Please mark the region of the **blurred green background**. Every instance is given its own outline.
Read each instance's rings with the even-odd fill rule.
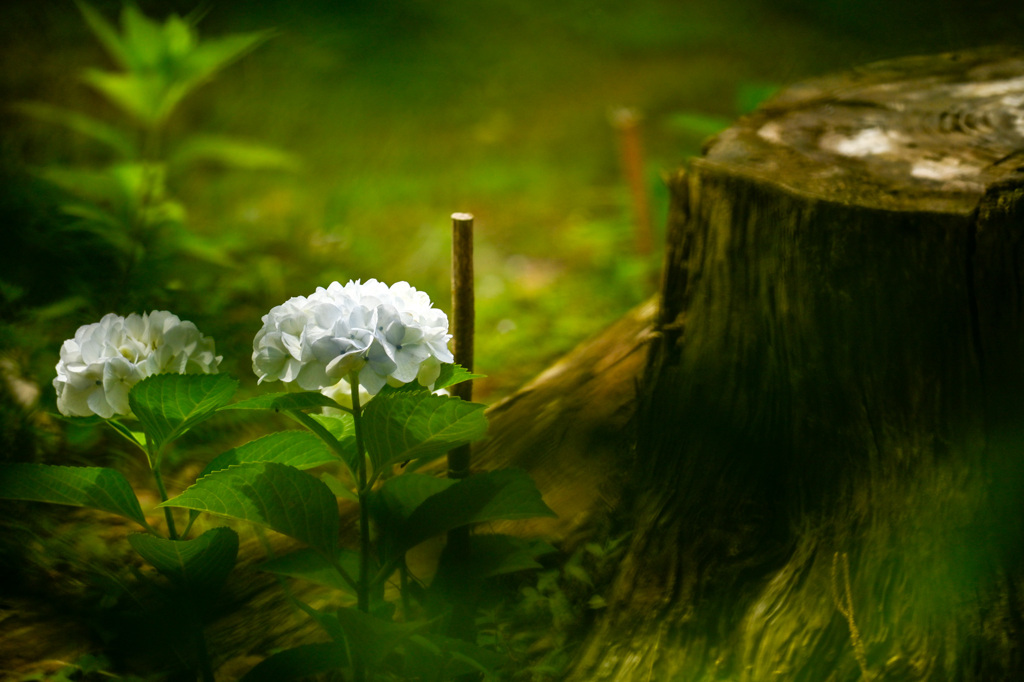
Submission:
[[[251,340],[270,307],[336,279],[408,280],[449,310],[449,214],[468,210],[476,216],[478,334],[477,370],[490,376],[477,385],[479,399],[491,402],[514,390],[561,354],[654,292],[661,255],[636,251],[634,211],[610,114],[621,106],[639,111],[645,185],[658,244],[669,203],[661,176],[700,152],[701,143],[777,88],[804,78],[882,58],[990,44],[1019,44],[1024,38],[1024,7],[1018,2],[838,0],[597,0],[389,1],[264,0],[202,3],[139,1],[141,12],[162,22],[170,13],[202,15],[197,28],[202,39],[272,28],[272,36],[189,96],[166,124],[168,142],[198,132],[255,140],[294,156],[298,168],[227,169],[202,162],[167,176],[167,191],[183,207],[185,231],[200,240],[189,248],[155,249],[127,275],[104,241],[74,229],[60,207],[67,197],[37,173],[46,166],[102,167],[108,151],[81,135],[7,107],[0,111],[0,220],[5,238],[0,254],[0,347],[6,379],[41,386],[37,405],[52,411],[51,377],[61,341],[105,313],[169,309],[215,338],[226,369],[251,383]],[[120,113],[81,79],[85,69],[114,67],[72,1],[6,2],[0,23],[0,101],[47,102],[117,124]],[[122,3],[96,0],[92,7],[116,24]]]

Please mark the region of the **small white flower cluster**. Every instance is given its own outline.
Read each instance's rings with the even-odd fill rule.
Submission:
[[[439,375],[441,364],[455,362],[447,346],[450,337],[447,316],[432,306],[428,295],[402,281],[390,286],[372,279],[366,282],[351,281],[343,286],[335,281],[325,289],[320,287],[309,297],[297,296],[272,309],[262,318],[263,326],[254,339],[253,368],[260,381],[296,382],[304,390],[323,390],[326,394],[340,396],[336,387],[353,372],[357,373],[360,386],[372,397],[387,383],[402,385],[415,380],[431,388]]]
[[[192,322],[180,320],[176,315],[166,311],[154,311],[144,315],[132,314],[125,318],[112,313],[103,317],[100,322],[79,327],[73,339],[66,340],[62,346],[53,385],[57,393],[57,407],[66,416],[99,416],[105,418],[131,415],[127,394],[135,384],[148,376],[164,373],[215,373],[222,358],[215,355],[213,339],[204,337]]]

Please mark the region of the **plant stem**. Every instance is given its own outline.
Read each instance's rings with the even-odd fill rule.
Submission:
[[[400,592],[403,609],[403,619],[407,622],[411,621],[410,604],[408,589],[408,570],[406,565],[403,561],[399,568],[400,574]]]
[[[141,157],[139,161],[143,175],[139,190],[138,204],[129,226],[129,236],[130,248],[123,266],[121,286],[117,288],[118,293],[115,301],[119,302],[125,298],[123,292],[131,291],[132,278],[137,267],[151,248],[155,229],[150,226],[148,212],[156,197],[157,184],[156,168],[160,163],[160,152],[162,144],[163,126],[158,123],[147,127],[143,134]]]
[[[366,500],[367,492],[367,469],[365,448],[363,438],[361,408],[359,397],[359,381],[357,372],[350,372],[349,378],[352,400],[352,409],[357,453],[356,462],[357,489],[360,520],[360,564],[357,589],[358,609],[365,613],[369,614],[369,574],[370,570],[369,555],[370,551],[369,516]],[[353,651],[355,682],[365,682],[366,676],[365,666],[359,653]]]
[[[356,472],[347,458],[348,454],[338,441],[329,430],[310,416],[300,410],[288,410],[284,413],[289,417],[301,424],[317,436],[335,452],[339,458],[349,469],[350,473],[355,476]]]
[[[157,487],[161,502],[166,502],[169,500],[159,468],[160,464],[160,459],[159,454],[153,452],[147,439],[147,453],[149,457],[151,468]],[[163,509],[168,528],[168,538],[177,541],[178,537],[172,512],[170,508],[164,507]]]
[[[307,428],[316,435],[333,450],[346,465],[354,476],[358,477],[358,472],[352,470],[351,465],[346,458],[347,453],[336,438],[321,424],[307,414],[299,410],[288,410],[284,413]],[[353,579],[337,561],[334,556],[323,554],[324,558],[328,561],[348,584],[359,594],[359,582]],[[268,550],[270,545],[265,545]],[[360,484],[361,488],[366,486]]]
[[[198,661],[203,682],[215,682],[215,678],[210,660],[203,628],[201,622],[197,624],[195,635]]]
[[[370,548],[369,525],[369,516],[366,503],[367,487],[367,471],[361,419],[361,408],[359,400],[359,390],[358,375],[354,372],[348,377],[351,387],[357,456],[356,469],[360,515],[360,569],[358,579],[358,601],[359,609],[366,613],[369,613],[369,572],[370,568],[369,559]]]

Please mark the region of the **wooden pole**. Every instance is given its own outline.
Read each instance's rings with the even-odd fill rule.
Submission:
[[[452,304],[453,352],[455,362],[469,371],[473,371],[474,359],[474,336],[475,314],[473,248],[473,216],[468,213],[453,213],[452,218],[453,239],[452,244]],[[470,460],[469,445],[452,450],[448,457],[450,478],[464,478],[469,474]],[[472,382],[466,381],[451,387],[452,395],[468,401],[472,399]]]
[[[613,124],[619,132],[622,169],[629,186],[634,213],[635,247],[638,254],[645,255],[651,253],[653,246],[653,232],[644,169],[644,157],[639,128],[640,116],[634,109],[623,108],[615,111],[612,116]]]
[[[453,213],[452,218],[453,239],[452,244],[452,303],[453,351],[455,362],[472,372],[474,360],[474,326],[475,322],[473,248],[473,216],[468,213]],[[467,594],[454,603],[448,635],[468,641],[475,640],[475,626],[474,622],[475,596]],[[448,531],[446,552],[451,558],[453,564],[463,570],[470,570],[471,549],[469,527],[465,526]],[[470,475],[471,449],[468,444],[448,452],[448,477],[452,479],[464,479]],[[472,382],[467,381],[450,387],[452,395],[467,401],[472,399]]]

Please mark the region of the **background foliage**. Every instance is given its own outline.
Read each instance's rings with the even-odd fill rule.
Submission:
[[[661,255],[635,253],[629,191],[621,170],[611,111],[625,105],[641,111],[646,177],[656,231],[661,231],[668,201],[660,176],[699,152],[701,143],[783,84],[876,59],[995,43],[1021,43],[1024,8],[1007,0],[912,0],[896,3],[879,0],[563,0],[557,4],[541,0],[240,1],[140,0],[140,12],[161,22],[173,13],[196,19],[200,39],[257,33],[262,39],[181,100],[169,117],[124,110],[87,83],[86,73],[119,68],[72,2],[6,2],[0,35],[0,214],[4,239],[0,265],[0,458],[88,465],[123,456],[126,445],[83,427],[56,426],[43,415],[55,405],[50,383],[61,341],[104,314],[168,308],[216,339],[227,369],[253,390],[249,359],[260,316],[277,303],[335,279],[408,280],[447,309],[450,212],[471,211],[477,216],[478,318],[477,397],[489,402],[508,394],[565,351],[653,293]],[[147,259],[125,280],[123,251],[95,231],[73,229],[81,217],[62,212],[70,193],[39,168],[108,168],[134,153],[15,106],[28,101],[90,115],[137,144],[155,122],[162,126],[159,155],[167,163],[160,178],[176,240],[147,246]],[[571,564],[545,577],[515,606],[524,620],[572,620],[564,614],[600,608]],[[2,511],[20,562],[46,566],[38,538],[53,538],[65,516],[28,521],[20,506]],[[78,538],[66,557],[93,556],[94,572],[107,571],[112,587],[92,601],[115,600],[122,563],[105,544],[84,551]],[[216,420],[217,439],[241,444],[251,436],[251,418],[240,412]],[[19,574],[7,545],[0,547],[0,577],[9,585],[46,582],[47,570]],[[226,449],[189,433],[185,442],[199,457]],[[96,0],[96,12],[116,23],[122,3]],[[60,587],[74,596],[96,581],[95,575]],[[262,147],[226,146],[223,135]],[[566,642],[556,641],[550,659],[559,657]]]
[[[659,176],[699,151],[701,140],[749,108],[778,84],[876,58],[1018,39],[1022,11],[1015,5],[988,1],[960,10],[953,4],[786,0],[579,2],[542,3],[538,1],[338,3],[325,0],[197,3],[140,1],[141,12],[162,21],[173,12],[198,19],[201,39],[273,30],[265,41],[185,99],[166,121],[166,148],[186,154],[214,134],[259,141],[301,160],[301,169],[226,170],[209,159],[168,171],[167,192],[181,205],[183,223],[204,246],[156,253],[132,290],[125,290],[110,245],[90,233],[67,233],[69,218],[57,209],[67,197],[26,168],[45,166],[94,166],[110,161],[110,149],[80,134],[6,108],[2,113],[0,214],[9,240],[0,257],[1,348],[17,357],[29,378],[46,386],[57,345],[78,326],[114,309],[120,314],[166,306],[216,338],[235,374],[248,376],[248,346],[261,314],[278,301],[338,278],[407,279],[443,302],[448,294],[448,220],[455,209],[477,214],[480,319],[479,369],[491,377],[477,388],[494,399],[520,384],[553,358],[651,293],[660,257],[632,253],[632,215],[609,113],[614,107],[634,106],[641,114],[655,229],[661,229],[667,201]],[[6,102],[43,102],[82,112],[118,127],[122,114],[84,81],[116,67],[72,3],[15,2],[4,8],[1,87]],[[96,2],[97,13],[115,22],[121,2]]]

